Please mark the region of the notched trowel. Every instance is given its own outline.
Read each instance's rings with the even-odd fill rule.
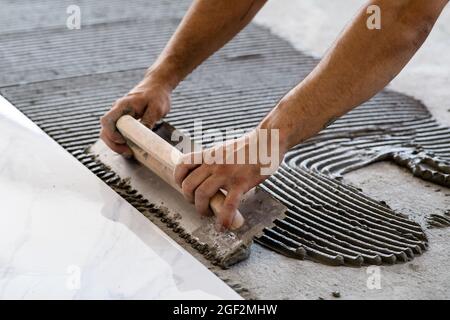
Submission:
[[[118,120],[117,127],[127,141],[138,163],[134,161],[128,161],[113,152],[100,140],[89,149],[101,161],[122,178],[127,180],[133,189],[153,204],[165,210],[166,218],[176,223],[186,233],[190,235],[190,239],[201,244],[203,254],[214,257],[215,262],[222,266],[227,267],[248,257],[253,238],[261,235],[264,228],[272,226],[275,219],[284,217],[286,207],[263,190],[257,187],[247,193],[241,203],[232,225],[232,230],[224,232],[217,232],[214,227],[214,217],[201,217],[195,210],[194,206],[186,201],[181,194],[181,190],[174,180],[173,173],[178,160],[183,154],[174,147],[171,138],[175,129],[167,123],[163,122],[152,131],[130,116],[126,115]],[[219,191],[210,201],[210,207],[215,214],[220,211],[225,195]],[[192,143],[189,138],[177,132],[177,136],[185,142]]]

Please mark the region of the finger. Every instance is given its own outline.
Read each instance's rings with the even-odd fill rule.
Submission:
[[[109,140],[117,144],[124,144],[125,140],[118,130],[116,126],[116,123],[117,119],[109,112],[110,113],[104,115],[100,120],[101,126],[104,131],[103,135]]]
[[[210,200],[220,189],[223,185],[217,177],[210,176],[201,183],[195,191],[195,205],[197,212],[204,216],[210,215],[212,213],[210,209]]]
[[[105,131],[103,129],[100,134],[100,138],[104,141],[107,146],[115,152],[119,154],[121,154],[128,158],[132,157],[133,154],[131,149],[125,144],[118,144],[112,141],[105,135]]]
[[[194,153],[190,153],[190,154],[183,155],[176,167],[174,171],[174,179],[178,186],[182,187],[182,182],[191,171],[201,165],[202,161],[195,161],[196,157]]]
[[[223,203],[222,210],[217,214],[216,219],[216,229],[219,231],[230,229],[232,225],[238,209],[240,203],[243,195],[243,191],[238,188],[232,188],[227,194],[225,199]]]
[[[189,173],[183,181],[181,187],[184,195],[187,200],[193,203],[195,199],[195,195],[194,195],[196,190],[211,174],[207,167],[203,165],[196,168]]]
[[[126,98],[123,98],[116,101],[113,106],[100,120],[102,126],[105,130],[105,135],[113,142],[119,144],[124,144],[125,140],[116,127],[116,123],[118,119],[122,116],[126,114],[136,117],[139,116],[132,106],[130,99]]]
[[[157,110],[152,110],[152,109],[148,107],[145,112],[141,119],[141,123],[148,127],[149,129],[153,128],[156,122],[163,117],[162,116]]]

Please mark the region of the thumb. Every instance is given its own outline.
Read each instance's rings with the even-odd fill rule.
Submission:
[[[243,193],[239,190],[234,189],[234,190],[229,191],[224,200],[219,211],[216,214],[216,228],[219,232],[227,229],[234,230],[239,228],[244,224],[244,220],[238,209]]]

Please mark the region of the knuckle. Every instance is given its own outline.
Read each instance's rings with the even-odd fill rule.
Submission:
[[[108,112],[103,115],[100,119],[100,123],[102,126],[104,128],[109,131],[115,126],[115,123],[117,119],[117,116],[113,109],[108,111]]]
[[[106,125],[109,117],[109,113],[108,113],[104,115],[100,118],[100,122],[103,127]]]
[[[244,178],[239,176],[233,176],[231,179],[231,185],[234,187],[232,188],[241,189],[245,186],[246,182],[247,184],[247,179]]]
[[[185,195],[190,196],[192,195],[194,188],[192,184],[192,183],[184,181],[182,183],[182,190]]]
[[[197,199],[201,200],[207,197],[208,195],[208,194],[204,187],[200,187],[195,190],[195,197],[197,201]]]
[[[182,164],[178,164],[175,168],[175,173],[174,171],[175,177],[178,181],[179,180],[180,184],[182,182],[181,179],[185,178],[184,177],[185,172],[187,172],[186,165],[181,163]]]
[[[233,202],[234,203],[225,203],[223,207],[226,212],[228,212],[227,216],[230,220],[231,219],[234,213],[234,212],[237,208],[237,203]]]
[[[174,174],[175,178],[176,178],[180,179],[183,172],[185,172],[186,168],[185,169],[186,165],[184,163],[180,162],[178,163],[177,163],[175,167]]]
[[[180,169],[183,169],[186,165],[190,163],[191,156],[190,154],[186,154],[182,156],[179,160],[178,165]]]
[[[111,110],[116,110],[120,109],[123,105],[123,100],[121,99],[117,99],[113,104]]]
[[[136,112],[135,111],[135,100],[137,100],[133,97],[124,97],[117,100],[113,107],[114,110],[115,108],[118,112],[118,116],[121,116],[127,114],[134,116]]]
[[[214,166],[213,170],[216,175],[223,176],[228,176],[230,174],[230,170],[229,166],[221,164],[219,164]]]

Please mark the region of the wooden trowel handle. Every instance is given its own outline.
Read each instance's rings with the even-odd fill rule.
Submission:
[[[118,129],[127,141],[127,143],[132,150],[136,159],[156,174],[179,192],[182,192],[181,188],[176,184],[174,177],[175,168],[182,156],[181,152],[167,142],[162,138],[129,115],[124,115],[117,121],[116,125]],[[221,215],[223,203],[225,199],[225,195],[220,191],[210,199],[210,206],[215,215],[217,216]],[[231,228],[233,230],[240,228],[244,223],[244,219],[240,212],[237,210]]]

